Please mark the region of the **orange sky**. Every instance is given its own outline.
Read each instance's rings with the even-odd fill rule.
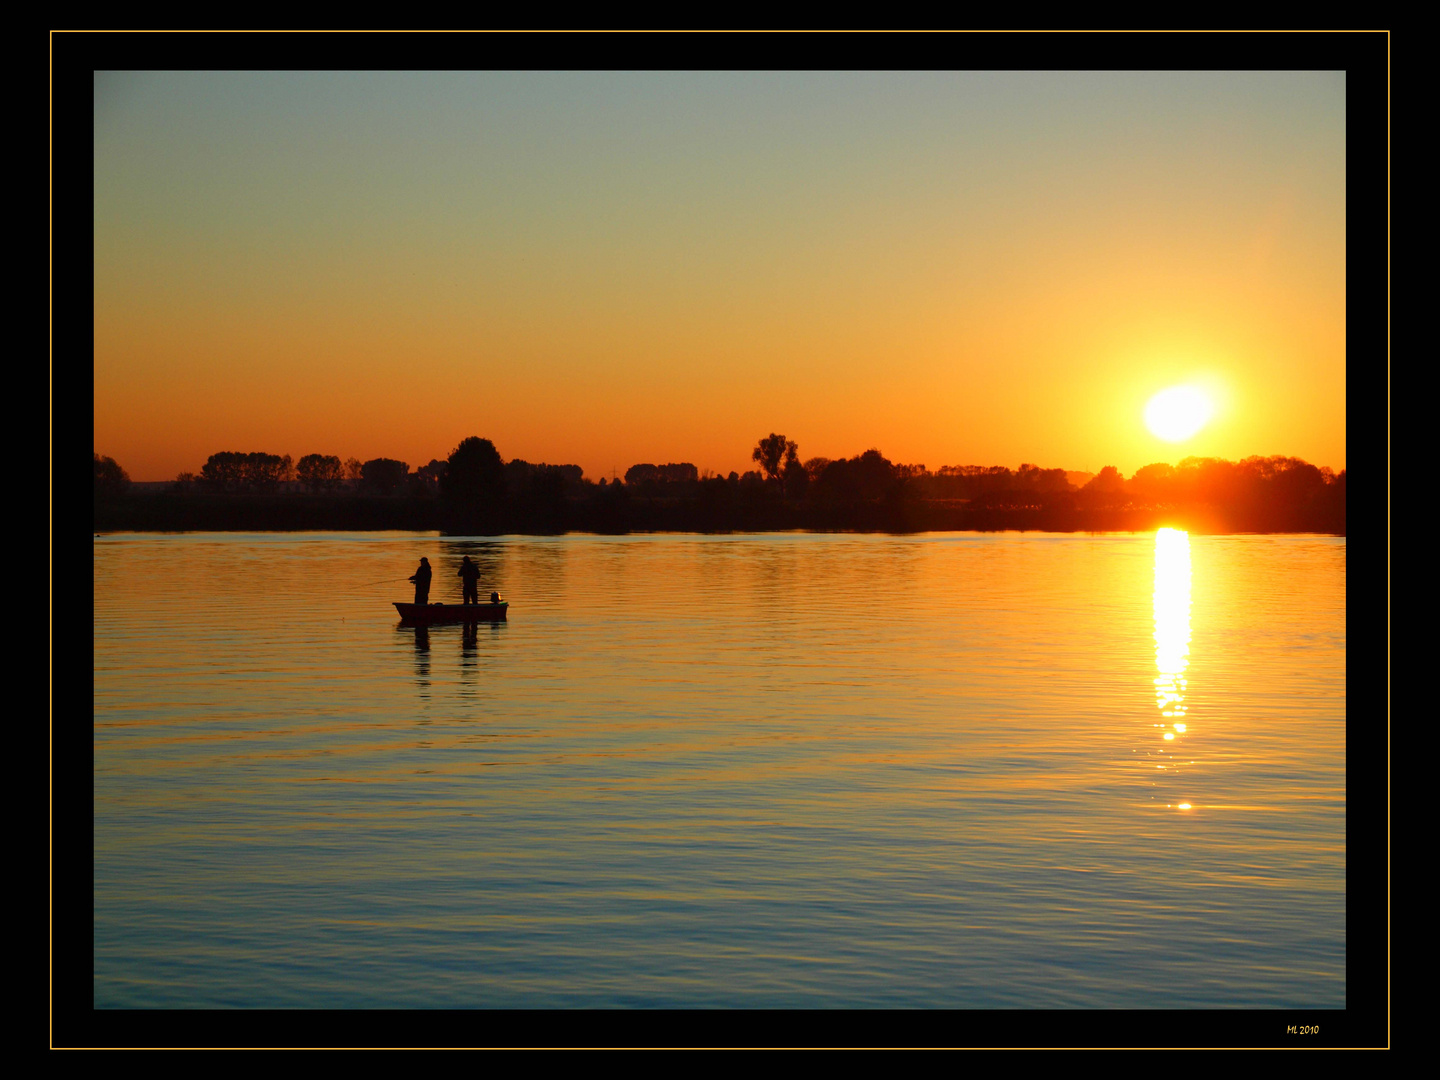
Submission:
[[[1343,73],[196,73],[97,73],[95,95],[95,451],[116,458],[135,480],[168,480],[221,450],[398,458],[419,466],[476,433],[494,440],[503,457],[581,465],[593,479],[644,461],[743,471],[757,439],[775,430],[799,442],[801,456],[848,456],[877,445],[892,461],[1123,470],[1192,455],[1288,454],[1337,469],[1345,466],[1345,78]],[[1144,428],[1141,409],[1154,392],[1183,381],[1205,387],[1219,407],[1215,421],[1185,444],[1162,443]]]

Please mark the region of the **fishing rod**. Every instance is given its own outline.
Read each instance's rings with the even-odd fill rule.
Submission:
[[[405,578],[389,578],[378,581],[362,584],[354,588],[366,588],[375,586],[381,584],[386,584],[395,583],[403,580],[407,582],[411,581],[412,577],[408,576]]]

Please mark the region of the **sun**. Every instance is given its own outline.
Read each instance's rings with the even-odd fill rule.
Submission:
[[[1180,442],[1190,438],[1202,429],[1215,413],[1213,403],[1205,393],[1191,386],[1177,386],[1160,391],[1149,400],[1143,413],[1146,427],[1157,437],[1170,442]]]

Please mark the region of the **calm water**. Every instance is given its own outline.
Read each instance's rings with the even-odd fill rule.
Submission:
[[[452,538],[429,534],[112,534],[94,540],[94,1003],[100,1007],[730,1006],[1079,1007],[1343,1007],[1346,1002],[1346,541],[1329,537],[1219,537],[1152,535],[935,534]],[[458,564],[467,553],[513,605],[506,625],[401,628],[389,601],[411,599],[405,579],[424,554],[436,568],[432,600],[459,601]]]

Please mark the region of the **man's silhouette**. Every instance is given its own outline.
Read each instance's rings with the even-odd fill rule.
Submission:
[[[463,557],[458,573],[462,580],[463,603],[468,604],[478,603],[478,581],[480,574],[478,567],[473,564],[468,555]]]
[[[432,573],[427,557],[421,557],[420,565],[415,573],[408,579],[415,583],[415,605],[420,606],[427,605]]]

